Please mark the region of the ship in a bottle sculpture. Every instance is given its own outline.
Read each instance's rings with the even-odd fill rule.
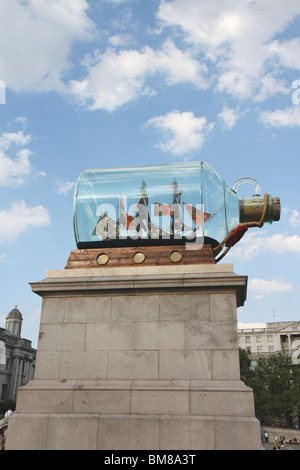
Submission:
[[[173,263],[214,263],[220,261],[233,245],[237,243],[249,227],[262,227],[264,223],[271,223],[280,219],[280,200],[268,194],[261,195],[258,183],[251,178],[241,178],[230,189],[215,170],[205,162],[189,162],[167,165],[93,169],[84,171],[77,181],[74,195],[73,222],[77,249],[71,252],[66,268],[136,265],[148,264],[155,265]],[[238,186],[246,182],[254,186],[254,195],[245,198],[238,195]]]

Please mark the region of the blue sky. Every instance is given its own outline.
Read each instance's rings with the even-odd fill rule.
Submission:
[[[248,297],[245,306],[238,309],[238,322],[255,324],[276,321],[300,320],[298,293],[300,289],[299,269],[300,253],[300,165],[299,161],[300,125],[300,2],[296,0],[209,0],[0,0],[0,269],[1,327],[8,312],[17,304],[24,317],[22,335],[37,345],[41,299],[32,292],[28,283],[45,278],[47,269],[63,269],[71,250],[76,249],[72,221],[74,183],[85,168],[111,167],[204,160],[214,167],[230,188],[238,178],[249,177],[259,181],[262,191],[281,198],[282,213],[280,222],[250,230],[221,262],[233,264],[235,273],[249,276]]]

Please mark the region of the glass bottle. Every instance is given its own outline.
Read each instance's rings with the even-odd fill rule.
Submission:
[[[83,172],[77,182],[74,193],[73,220],[75,237],[77,248],[97,248],[101,246],[125,246],[193,243],[200,237],[214,248],[219,244],[240,224],[260,221],[265,207],[265,198],[261,197],[258,183],[248,178],[239,180],[232,188],[228,187],[216,171],[207,162],[186,162],[177,164],[115,168],[90,169]],[[272,223],[280,218],[280,200],[268,195],[264,222]],[[255,194],[249,198],[240,197],[236,192],[241,183],[249,183],[255,185]]]

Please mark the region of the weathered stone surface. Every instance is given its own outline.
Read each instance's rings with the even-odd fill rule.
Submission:
[[[253,394],[240,380],[237,338],[236,309],[246,299],[246,277],[234,275],[231,265],[173,266],[135,268],[81,269],[49,272],[46,279],[31,286],[43,299],[35,379],[19,390],[16,414],[10,422],[7,438],[7,449],[182,449],[260,449],[259,423],[254,418]]]
[[[202,294],[200,301],[199,295],[191,293],[190,295],[180,293],[171,295],[165,295],[161,296],[160,305],[160,319],[163,321],[201,321],[210,320],[210,309],[209,305],[210,301],[210,294]]]
[[[109,354],[108,373],[107,374],[110,379],[158,379],[158,351],[110,351]]]

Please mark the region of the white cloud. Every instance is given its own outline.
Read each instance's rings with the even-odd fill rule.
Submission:
[[[112,111],[126,103],[136,99],[138,95],[143,89],[144,78],[151,61],[152,50],[147,48],[141,53],[134,50],[127,51],[123,50],[118,54],[113,49],[109,49],[102,55],[98,52],[93,58],[91,57],[85,59],[88,73],[85,79],[78,81],[70,81],[70,87],[71,93],[80,103],[89,107],[89,109],[104,109]]]
[[[172,27],[178,31],[182,32],[187,43],[191,44],[198,49],[204,60],[213,63],[216,69],[217,89],[231,94],[241,99],[257,96],[261,101],[272,94],[280,92],[287,92],[285,84],[276,77],[281,67],[298,68],[299,64],[299,54],[298,39],[293,40],[286,43],[274,40],[275,35],[284,31],[296,16],[300,14],[300,3],[293,0],[287,0],[283,3],[279,0],[262,0],[255,2],[248,0],[241,2],[236,2],[232,0],[213,0],[207,2],[196,0],[176,0],[169,2],[162,0],[157,15],[162,26]]]
[[[260,299],[266,295],[272,293],[279,293],[293,290],[290,282],[287,282],[283,279],[276,278],[269,280],[255,278],[250,280],[249,285],[249,290],[256,292],[255,297]]]
[[[31,135],[24,135],[23,131],[20,131],[16,132],[11,132],[13,133],[6,132],[2,133],[0,137],[0,149],[5,150],[7,150],[10,146],[14,144],[18,146],[23,146],[28,144],[31,140]]]
[[[109,48],[102,54],[96,51],[93,56],[85,59],[86,75],[79,79],[69,80],[67,74],[72,72],[75,64],[71,64],[71,53],[74,43],[95,39],[99,33],[94,22],[88,17],[89,5],[88,0],[54,0],[50,1],[32,0],[0,0],[0,41],[1,77],[12,90],[59,91],[67,96],[71,93],[76,100],[90,109],[104,109],[111,111],[143,95],[154,94],[146,80],[157,74],[164,78],[169,86],[178,83],[191,83],[203,90],[214,84],[219,91],[229,93],[240,99],[252,97],[259,102],[277,93],[288,93],[288,88],[280,76],[282,69],[300,69],[299,49],[300,37],[283,40],[278,39],[278,33],[282,33],[300,13],[300,3],[293,0],[268,0],[236,2],[232,0],[212,0],[208,2],[196,0],[187,0],[160,1],[157,13],[158,27],[155,32],[166,30],[170,38],[173,33],[176,41],[184,37],[186,48],[178,48],[169,38],[161,47],[154,50],[147,46],[139,50],[124,50],[117,52]],[[108,35],[110,44],[115,47],[127,47],[135,41],[127,32],[123,34],[120,25],[115,34]],[[132,3],[132,0],[106,0],[111,6]],[[116,26],[118,21],[116,17],[110,24]]]
[[[107,3],[112,5],[113,6],[117,6],[122,4],[129,3],[137,0],[105,0],[106,2]]]
[[[187,154],[194,151],[199,150],[202,146],[207,135],[214,128],[214,123],[207,123],[207,119],[204,117],[197,117],[191,112],[181,112],[174,110],[165,115],[152,118],[146,124],[147,127],[152,126],[162,131],[165,140],[158,146],[164,151],[168,151],[175,155],[180,155]]]
[[[266,99],[279,93],[286,94],[290,94],[290,88],[286,86],[285,81],[280,80],[275,77],[270,73],[269,73],[262,77],[260,84],[260,87],[255,97],[255,101],[260,102],[265,101]]]
[[[58,194],[62,194],[66,195],[75,185],[75,182],[64,181],[60,180],[56,180],[56,182],[55,182]]]
[[[15,154],[17,155],[15,159],[12,159],[7,156],[0,150],[0,186],[5,186],[14,187],[22,185],[24,181],[24,177],[30,174],[32,170],[31,164],[29,160],[29,157],[31,153],[29,149],[22,149]]]
[[[26,90],[63,90],[62,76],[65,71],[70,69],[69,56],[73,42],[88,40],[92,38],[95,30],[93,24],[87,15],[88,4],[86,0],[53,0],[49,1],[31,0],[0,0],[0,41],[1,77],[9,88],[19,91]]]
[[[18,116],[15,120],[16,123],[21,123],[22,127],[25,128],[27,124],[28,120],[27,116]]]
[[[287,235],[280,233],[269,236],[260,235],[256,232],[250,232],[248,231],[244,237],[240,240],[238,244],[234,246],[230,252],[231,256],[241,258],[245,260],[248,260],[262,253],[272,252],[280,254],[291,253],[299,255],[300,253],[300,236],[296,235]]]
[[[168,40],[164,44],[161,50],[157,51],[155,54],[155,60],[156,70],[166,76],[166,80],[170,85],[181,83],[189,82],[200,88],[205,89],[209,86],[205,78],[205,74],[207,71],[206,65],[195,60],[190,51],[183,51],[177,48],[172,41]]]
[[[289,219],[289,223],[292,227],[296,227],[300,225],[300,212],[296,209],[290,209],[287,207],[283,207],[283,211],[282,209],[283,214],[286,214]]]
[[[292,213],[289,221],[291,226],[294,227],[299,226],[300,224],[300,214],[298,210],[294,209],[293,211],[292,209]]]
[[[15,159],[5,154],[13,146],[22,147],[28,144],[31,140],[31,135],[26,135],[21,131],[17,132],[5,132],[1,134],[0,139],[0,186],[9,186],[13,187],[20,186],[24,181],[24,177],[30,175],[32,168],[29,158],[32,152],[28,149],[24,148],[17,151]]]
[[[10,210],[0,209],[0,243],[3,242],[15,240],[26,230],[30,227],[38,227],[50,225],[50,217],[48,211],[41,205],[33,207],[28,207],[24,201],[14,202]]]
[[[271,42],[268,47],[269,51],[278,57],[280,64],[286,67],[300,70],[300,57],[299,53],[300,47],[300,38],[297,37],[290,40],[281,42],[278,40]]]
[[[123,47],[131,45],[135,42],[134,38],[129,34],[118,34],[111,36],[109,39],[109,43],[114,47],[118,47],[123,46]]]
[[[231,130],[236,124],[236,123],[240,117],[239,112],[235,109],[231,109],[226,106],[224,106],[222,112],[218,113],[218,117],[222,122],[223,120],[223,128],[229,130]]]
[[[148,78],[159,74],[164,77],[167,83],[171,85],[189,82],[200,88],[206,88],[207,84],[203,76],[206,71],[206,67],[202,65],[188,52],[183,52],[175,47],[171,41],[166,41],[161,49],[156,51],[147,46],[140,51],[134,49],[117,51],[110,48],[102,55],[98,51],[92,56],[87,56],[84,61],[87,71],[86,77],[81,80],[73,80],[69,82],[70,93],[82,104],[88,106],[90,110],[101,109],[112,111],[144,94],[149,94],[149,88],[146,83]]]
[[[260,119],[265,125],[269,125],[273,127],[293,127],[300,126],[300,106],[295,105],[285,109],[280,109],[273,111],[265,111],[260,114]]]

